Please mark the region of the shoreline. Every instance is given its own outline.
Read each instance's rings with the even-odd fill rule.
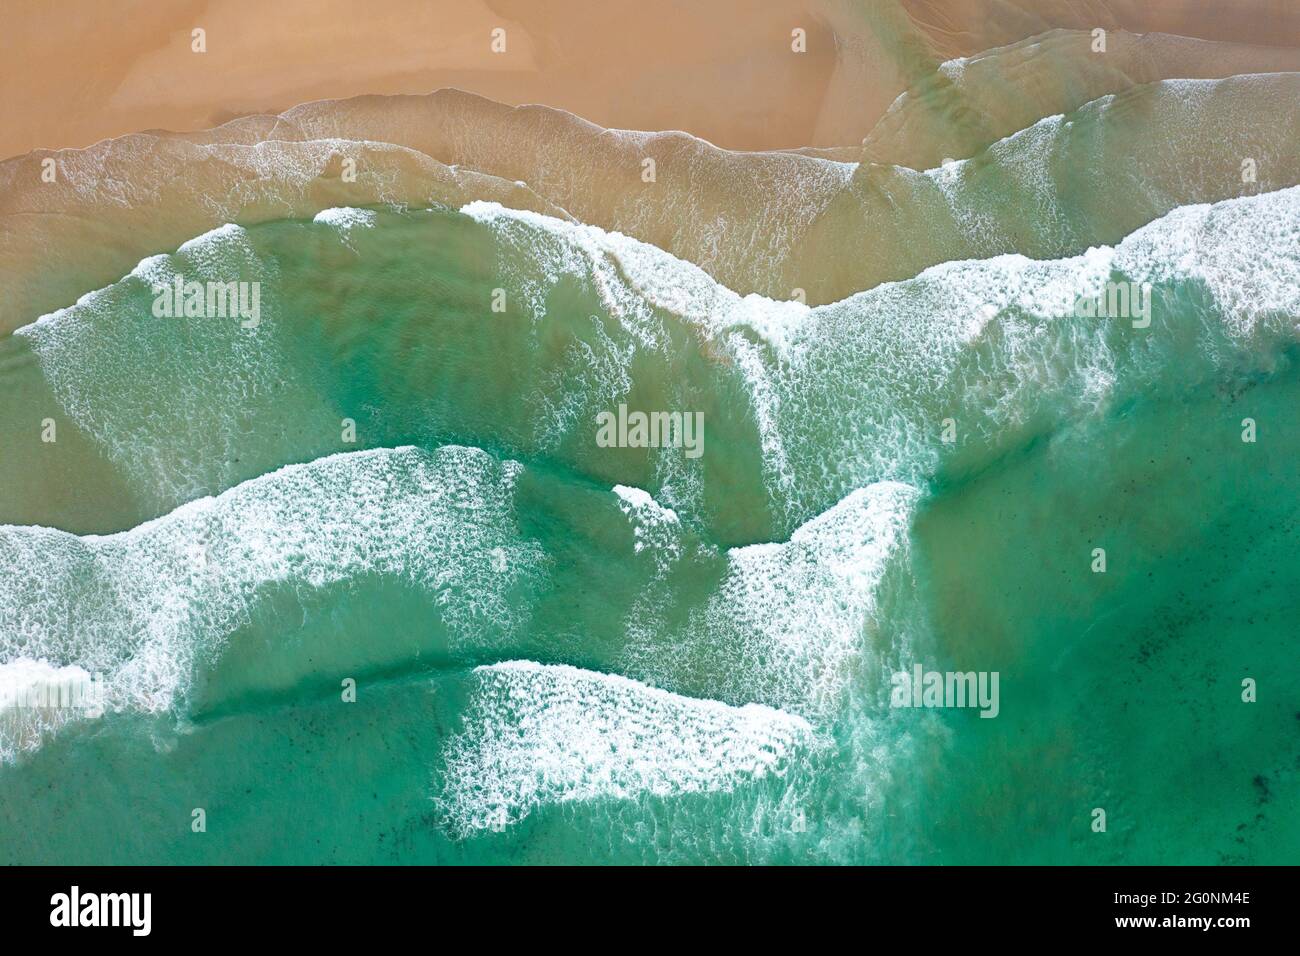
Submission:
[[[15,158],[39,149],[83,148],[133,132],[152,130],[192,133],[255,115],[275,115],[304,103],[370,94],[424,94],[444,88],[460,89],[512,106],[536,103],[563,110],[607,129],[658,131],[680,129],[724,149],[746,152],[858,146],[900,95],[932,75],[941,63],[1005,46],[1054,29],[1162,32],[1207,40],[1276,46],[1279,37],[1300,35],[1300,6],[1289,10],[1268,0],[1246,0],[1231,11],[1200,8],[1186,0],[1149,10],[1145,0],[1109,0],[1100,11],[1080,10],[1067,0],[887,0],[862,6],[842,0],[712,0],[707,6],[674,0],[650,6],[631,0],[553,0],[542,7],[525,0],[392,0],[378,11],[358,0],[287,0],[271,5],[242,0],[190,0],[161,8],[141,0],[113,0],[94,6],[67,0],[13,0],[0,49],[6,64],[0,87],[9,114],[0,134],[0,157]],[[493,30],[504,29],[504,50],[492,52]],[[192,52],[194,28],[203,28],[203,53]],[[795,29],[804,30],[804,52],[793,51]]]

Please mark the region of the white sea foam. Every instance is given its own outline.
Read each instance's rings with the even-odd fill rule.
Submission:
[[[717,332],[740,325],[752,328],[772,344],[779,345],[785,330],[807,316],[810,307],[796,301],[776,301],[754,293],[743,297],[720,284],[699,267],[653,245],[591,225],[569,222],[526,210],[509,209],[496,202],[477,201],[461,207],[460,212],[492,228],[499,241],[536,257],[538,274],[513,276],[522,284],[525,297],[538,319],[544,314],[544,295],[560,276],[589,276],[607,311],[638,332],[647,346],[663,341],[652,318],[652,309],[663,310]]]
[[[269,585],[292,588],[302,596],[371,575],[406,582],[428,594],[439,609],[454,646],[488,644],[511,633],[527,613],[511,590],[537,573],[544,559],[536,545],[520,539],[513,516],[513,487],[521,465],[496,460],[478,449],[449,446],[430,452],[408,447],[338,454],[252,479],[218,496],[187,503],[169,514],[118,534],[78,536],[43,527],[0,526],[0,661],[37,658],[103,675],[108,708],[162,711],[184,702],[197,670],[214,665],[228,637],[249,620]]]
[[[476,202],[462,207],[461,212],[490,227],[499,243],[513,254],[502,257],[508,278],[539,320],[545,315],[545,298],[562,275],[587,279],[606,313],[616,320],[639,347],[652,351],[665,349],[669,341],[661,320],[665,313],[697,329],[702,338],[713,339],[747,379],[768,472],[777,486],[788,480],[784,448],[773,414],[779,398],[771,389],[770,357],[757,355],[750,334],[779,355],[789,346],[789,336],[806,321],[811,309],[798,301],[778,302],[753,293],[743,297],[716,282],[700,268],[647,243],[589,225],[567,222],[533,212],[508,209],[496,203]],[[611,342],[608,351],[615,360],[612,367],[587,357],[583,365],[599,372],[597,389],[613,401],[633,385],[626,371],[633,355]],[[692,486],[691,474],[672,474],[670,469],[688,467],[678,456],[659,456],[656,462],[661,485]],[[570,422],[556,415],[557,430]],[[510,263],[528,262],[527,272]],[[690,501],[685,493],[677,500]]]
[[[443,787],[434,800],[450,828],[461,835],[518,823],[536,807],[573,801],[624,800],[732,790],[743,783],[785,773],[792,758],[816,743],[812,728],[800,718],[752,703],[739,707],[676,695],[620,676],[527,661],[513,661],[475,668],[475,691],[458,735],[446,745]]]
[[[377,214],[372,210],[349,207],[333,207],[321,211],[314,216],[313,222],[330,225],[344,232],[356,227],[367,228],[373,228],[377,219]]]
[[[491,228],[499,243],[518,248],[526,254],[514,260],[528,262],[528,271],[514,270],[509,277],[535,318],[540,320],[545,314],[545,299],[554,283],[562,276],[582,277],[588,280],[606,312],[616,318],[648,348],[663,346],[662,334],[644,297],[636,293],[619,274],[618,263],[611,255],[614,247],[624,248],[630,245],[643,245],[622,235],[580,223],[570,223],[529,211],[508,209],[495,202],[474,201],[460,208],[461,213]],[[681,262],[650,245],[671,262]]]
[[[714,694],[725,700],[756,700],[812,719],[832,716],[843,703],[843,692],[870,662],[870,647],[882,624],[877,617],[877,590],[891,562],[907,560],[907,535],[918,491],[895,481],[856,490],[830,509],[797,529],[788,542],[752,545],[729,550],[724,581],[703,610],[694,614],[678,644],[695,648]],[[882,644],[901,641],[904,635],[892,633]],[[653,654],[644,648],[642,660],[650,664]]]
[[[1267,322],[1282,323],[1282,328],[1300,329],[1300,186],[1220,203],[1183,206],[1128,236],[1115,250],[1115,267],[1137,281],[1173,283],[1194,280],[1204,283],[1229,331],[1236,336],[1249,337]]]
[[[669,565],[680,556],[680,519],[673,509],[663,507],[647,492],[641,489],[616,484],[612,490],[618,496],[620,509],[633,525],[635,552],[652,551],[662,566]]]
[[[20,754],[36,750],[43,740],[71,721],[99,717],[102,712],[95,698],[97,684],[83,668],[75,666],[57,667],[44,660],[18,657],[0,664],[0,763],[13,762]]]
[[[255,253],[245,229],[227,224],[184,243],[175,255],[147,256],[122,281],[81,297],[74,306],[61,309],[17,330],[14,335],[27,339],[64,414],[86,433],[128,477],[148,508],[156,512],[171,509],[183,501],[227,488],[254,469],[275,467],[284,457],[248,462],[247,423],[264,414],[289,430],[310,434],[338,423],[311,386],[304,370],[286,359],[283,331],[277,327],[276,266]],[[189,280],[261,282],[260,321],[254,328],[234,319],[159,318],[152,314],[153,286],[170,284],[178,274]]]
[[[248,238],[247,230],[235,223],[225,223],[182,243],[178,248],[178,252],[191,254],[196,256],[208,250],[218,249],[229,243],[244,245]]]
[[[917,484],[933,472],[940,458],[939,425],[946,417],[961,418],[965,439],[1004,440],[1051,400],[1085,413],[1103,408],[1123,373],[1129,333],[1118,333],[1114,322],[1071,322],[1076,301],[1096,296],[1114,276],[1136,283],[1202,283],[1211,291],[1218,315],[1179,315],[1178,321],[1209,324],[1249,350],[1251,337],[1265,320],[1284,334],[1294,326],[1300,274],[1297,228],[1300,187],[1206,205],[1184,207],[1145,226],[1114,247],[1096,247],[1066,259],[1036,260],[1015,254],[942,263],[909,280],[887,283],[829,305],[814,308],[730,292],[692,264],[624,235],[487,203],[471,203],[461,211],[490,226],[518,261],[527,261],[528,250],[542,248],[536,271],[521,278],[527,298],[538,303],[562,274],[593,278],[604,306],[630,329],[656,329],[654,315],[667,312],[694,329],[714,355],[721,354],[744,376],[762,449],[767,481],[777,508],[800,520],[831,495],[889,478]],[[1018,137],[1022,146],[1036,136],[1051,136],[1063,118],[1051,116]],[[965,162],[932,173],[938,179],[961,177]],[[660,331],[642,341],[663,342]]]
[[[607,328],[598,316],[554,369],[555,387],[536,400],[534,425],[539,446],[551,450],[581,425],[594,403],[611,404],[630,391],[638,349],[672,360],[669,327],[681,322],[697,335],[719,378],[739,374],[749,397],[773,509],[793,527],[854,488],[889,479],[918,484],[934,473],[945,451],[937,439],[944,418],[960,419],[961,442],[1010,442],[1019,427],[1056,402],[1052,415],[1103,410],[1123,375],[1131,334],[1116,334],[1115,323],[1068,321],[1077,299],[1095,296],[1116,269],[1133,282],[1200,284],[1209,291],[1218,315],[1180,315],[1177,321],[1214,323],[1244,349],[1261,325],[1292,335],[1299,285],[1296,224],[1300,187],[1203,206],[1187,206],[1138,230],[1114,248],[1101,246],[1065,260],[1033,260],[1017,255],[943,263],[907,281],[888,283],[820,308],[733,293],[691,263],[617,233],[481,201],[462,210],[491,229],[504,250],[517,292],[541,320],[547,296],[562,276],[576,276],[588,284],[619,328]],[[274,295],[262,304],[268,318],[251,331],[232,323],[170,323],[142,314],[133,283],[121,283],[23,329],[62,408],[161,510],[194,495],[215,492],[248,474],[242,422],[272,414],[290,434],[319,435],[336,424],[301,364],[288,362],[276,330]],[[153,256],[136,267],[137,279],[185,268],[185,258],[221,247],[223,264],[248,255],[246,234],[235,228],[216,230],[178,256],[176,265]],[[655,458],[656,495],[670,508],[688,507],[701,479],[679,455]]]

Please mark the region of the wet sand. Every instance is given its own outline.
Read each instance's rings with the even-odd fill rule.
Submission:
[[[0,86],[7,119],[0,127],[0,158],[43,148],[84,147],[105,138],[152,129],[195,131],[252,113],[276,113],[307,101],[372,93],[422,93],[453,86],[511,105],[538,103],[565,109],[607,128],[686,131],[729,149],[849,146],[859,144],[898,95],[926,78],[942,61],[1013,43],[1054,28],[1153,31],[1241,43],[1282,45],[1300,33],[1300,8],[1283,0],[1247,0],[1229,5],[1121,0],[1085,4],[1056,0],[883,0],[866,4],[844,0],[668,0],[650,5],[636,0],[547,0],[389,0],[381,5],[355,0],[182,0],[164,5],[138,0],[15,0],[7,4],[0,48],[6,66]],[[806,53],[791,51],[793,29],[806,30]],[[206,30],[206,53],[191,51],[194,28]],[[492,30],[505,29],[505,52],[492,52]]]

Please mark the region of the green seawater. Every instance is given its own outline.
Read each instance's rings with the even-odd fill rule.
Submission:
[[[283,221],[214,233],[0,342],[0,665],[35,661],[103,676],[107,712],[68,720],[12,709],[0,713],[0,862],[20,863],[1289,863],[1300,848],[1300,678],[1295,645],[1300,606],[1299,191],[1180,210],[1101,253],[1042,263],[1013,256],[945,265],[817,309],[730,294],[692,266],[631,240],[500,208],[355,210],[350,223]],[[598,445],[596,416],[617,407],[703,413],[704,453]],[[918,664],[928,671],[997,673],[999,711],[891,706],[893,676]],[[154,283],[185,280],[259,282],[260,319],[156,317]],[[1073,314],[1076,297],[1105,283],[1151,283],[1149,325]]]

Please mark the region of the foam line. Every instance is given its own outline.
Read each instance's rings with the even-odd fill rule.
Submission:
[[[814,744],[813,729],[802,719],[754,703],[739,707],[677,695],[616,675],[526,661],[510,661],[474,669],[475,691],[459,732],[446,746],[444,784],[435,801],[449,827],[461,835],[517,823],[539,806],[580,801],[636,799],[643,796],[674,797],[686,794],[730,790],[747,782],[785,773],[793,756]]]

